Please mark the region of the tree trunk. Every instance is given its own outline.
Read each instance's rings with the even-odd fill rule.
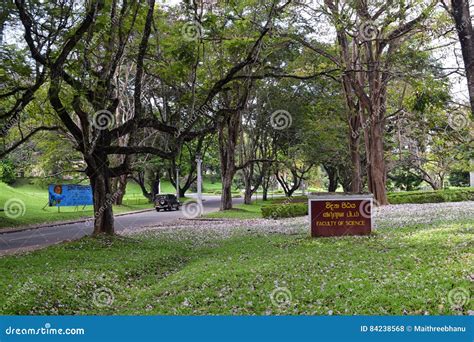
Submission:
[[[89,161],[88,166],[87,173],[89,177],[93,194],[94,216],[94,228],[93,235],[104,234],[114,235],[114,227],[113,204],[115,195],[112,194],[111,184],[107,164],[107,156],[100,156]]]
[[[221,171],[222,190],[220,210],[227,210],[232,209],[232,184],[233,178],[236,172],[235,158],[236,146],[240,130],[241,119],[240,112],[236,112],[229,115],[224,121],[219,124],[218,131],[219,147]]]
[[[270,184],[270,180],[271,176],[270,173],[270,169],[268,168],[269,169],[265,169],[263,173],[262,184],[262,199],[263,201],[267,201],[268,199],[268,192]]]
[[[197,178],[197,176],[194,176],[193,178],[192,174],[189,174],[184,185],[179,187],[179,194],[180,198],[183,197],[185,197],[185,194],[189,189],[194,182],[196,182]],[[193,172],[194,174],[194,171]]]
[[[355,137],[351,136],[350,141],[350,150],[352,170],[351,181],[351,192],[356,193],[361,193],[361,162],[359,146],[360,146],[360,136]]]
[[[328,192],[334,192],[337,190],[338,182],[337,170],[335,167],[331,166],[327,166],[323,165],[323,167],[326,172],[328,176],[329,181],[328,188]]]
[[[244,200],[244,204],[251,204],[252,202],[252,196],[253,194],[250,188],[250,187],[245,186]]]
[[[228,170],[228,171],[224,173],[223,171],[222,176],[222,190],[221,201],[221,205],[220,209],[223,210],[227,210],[232,209],[232,192],[231,194],[232,186],[232,182],[234,174]]]
[[[352,115],[349,121],[350,129],[350,135],[349,140],[352,171],[351,178],[351,192],[356,193],[361,193],[361,169],[360,146],[361,124],[361,117],[359,112],[354,115]]]
[[[462,53],[466,74],[472,115],[474,116],[474,34],[469,7],[469,0],[452,0],[452,14],[455,21],[456,28],[461,46]]]
[[[155,174],[155,175],[152,186],[152,201],[155,199],[156,195],[160,194],[160,190],[161,174],[161,170],[157,170]]]
[[[338,184],[337,180],[337,176],[334,174],[332,174],[329,178],[328,192],[335,192],[337,189]]]
[[[126,188],[128,179],[127,175],[122,175],[118,177],[115,177],[112,181],[113,187],[112,185],[113,193],[117,195],[114,197],[114,204],[117,205],[122,205],[123,203],[123,199],[126,192]]]
[[[384,158],[383,131],[384,127],[381,121],[375,121],[370,127],[369,160],[368,169],[369,191],[373,193],[375,199],[379,205],[384,205],[388,204],[385,185],[386,185],[385,163]]]

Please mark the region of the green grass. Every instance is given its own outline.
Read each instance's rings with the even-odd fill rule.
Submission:
[[[204,215],[205,217],[214,218],[228,218],[232,219],[236,218],[241,219],[245,219],[262,218],[261,209],[263,205],[268,205],[268,201],[266,202],[260,200],[256,202],[252,202],[250,205],[242,204],[233,205],[233,209],[230,210],[214,212]]]
[[[20,181],[15,187],[11,187],[5,184],[0,182],[0,203],[2,208],[7,201],[11,199],[19,200],[24,210],[24,215],[14,218],[7,217],[4,212],[0,212],[0,229],[8,227],[15,227],[36,224],[70,220],[85,218],[89,218],[93,216],[93,210],[92,206],[86,206],[83,211],[81,207],[77,208],[73,207],[61,207],[59,213],[57,208],[45,206],[48,200],[48,194],[47,189],[30,183],[25,181]],[[114,213],[121,213],[150,208],[152,206],[145,201],[131,201],[130,199],[136,192],[138,186],[132,183],[127,189],[127,193],[124,199],[124,205],[120,206],[114,206]]]
[[[22,256],[0,257],[0,313],[5,314],[212,314],[361,314],[374,315],[431,314],[464,314],[473,309],[473,300],[456,309],[448,302],[448,295],[452,289],[473,291],[469,276],[474,273],[473,265],[474,221],[437,222],[398,229],[382,229],[372,236],[310,239],[305,233],[290,235],[239,235],[226,239],[217,238],[197,239],[192,235],[185,239],[157,235],[105,238],[89,238],[54,246]],[[270,295],[279,290],[291,296],[291,301],[280,306],[272,303]]]
[[[48,200],[48,196],[47,185],[39,185],[34,179],[24,178],[19,178],[12,187],[0,182],[0,207],[2,208],[7,201],[11,199],[15,199],[23,202],[24,215],[14,218],[7,217],[4,212],[0,212],[0,229],[7,229],[13,227],[62,221],[72,220],[93,217],[93,210],[92,206],[80,207],[61,207],[59,213],[57,207],[44,207]],[[127,186],[126,193],[123,200],[124,205],[118,206],[114,206],[114,213],[122,213],[151,208],[152,206],[144,196],[138,184],[133,181],[128,181]],[[221,187],[219,182],[213,183],[206,178],[203,183],[203,188],[213,191]],[[169,181],[162,181],[161,188],[162,193],[175,193],[175,190]],[[187,201],[185,197],[182,201]]]

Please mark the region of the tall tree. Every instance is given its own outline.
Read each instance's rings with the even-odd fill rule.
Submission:
[[[474,33],[470,11],[470,7],[469,0],[452,0],[450,8],[444,0],[442,2],[445,8],[454,20],[457,33],[461,48],[464,65],[467,81],[467,85],[469,94],[471,113],[474,118]]]

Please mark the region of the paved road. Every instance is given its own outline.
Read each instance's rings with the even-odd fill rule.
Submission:
[[[34,249],[50,245],[67,240],[75,240],[92,233],[93,229],[91,222],[87,222],[73,223],[9,233],[0,233],[0,255],[10,254],[18,251]],[[118,232],[139,227],[151,226],[158,223],[168,222],[176,220],[184,217],[184,209],[178,211],[162,212],[151,211],[115,217],[115,230]],[[204,200],[203,205],[205,213],[219,210],[220,204],[220,196],[204,196]],[[243,199],[234,199],[233,203],[240,203]]]

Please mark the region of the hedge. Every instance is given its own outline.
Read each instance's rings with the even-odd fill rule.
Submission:
[[[474,188],[465,188],[463,189],[449,189],[433,191],[421,191],[399,192],[393,192],[388,194],[389,204],[424,203],[456,202],[463,201],[474,201]],[[261,208],[262,216],[265,218],[273,218],[273,219],[303,216],[308,214],[307,196],[296,196],[298,197],[286,198],[282,198],[274,199],[271,205],[265,206]]]
[[[306,202],[307,202],[309,197],[300,195],[301,196],[293,196],[289,198],[287,197],[280,197],[272,199],[271,200],[272,204],[282,204],[286,202],[288,202],[287,204]]]
[[[263,218],[271,218],[275,219],[280,218],[286,218],[291,217],[304,216],[308,214],[308,205],[306,202],[304,203],[276,204],[271,205],[262,207],[261,210]]]
[[[431,191],[422,191],[400,192],[388,193],[388,200],[390,204],[420,203],[434,203],[449,202],[470,201],[474,200],[474,188],[467,188],[463,189],[450,189]]]

